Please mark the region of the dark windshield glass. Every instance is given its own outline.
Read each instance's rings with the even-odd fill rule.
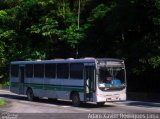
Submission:
[[[120,67],[100,67],[99,72],[99,88],[102,90],[120,90],[124,88],[125,86],[125,72],[124,68]]]

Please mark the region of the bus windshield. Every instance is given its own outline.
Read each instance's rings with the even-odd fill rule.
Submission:
[[[125,69],[122,67],[100,67],[99,70],[99,89],[103,91],[119,90],[121,90],[125,88]]]

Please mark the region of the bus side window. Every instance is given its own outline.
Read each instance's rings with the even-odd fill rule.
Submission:
[[[19,71],[19,65],[15,64],[11,64],[11,77],[18,77]]]
[[[34,64],[34,77],[41,78],[45,77],[44,76],[44,64]]]
[[[83,79],[83,73],[84,65],[81,63],[71,63],[70,66],[70,78],[73,79]]]
[[[26,68],[25,66],[26,70],[26,77],[32,78],[33,76],[33,64],[26,64]]]
[[[69,77],[69,64],[67,63],[59,63],[61,64],[57,64],[57,78],[64,79],[68,79]]]
[[[48,63],[50,64],[45,64],[45,77],[48,78],[55,78],[56,74],[56,64],[52,64]]]

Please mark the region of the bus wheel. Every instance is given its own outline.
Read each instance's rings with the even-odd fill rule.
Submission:
[[[78,93],[73,93],[72,96],[72,102],[73,106],[77,107],[80,106],[80,99]]]
[[[34,99],[34,95],[32,89],[28,89],[26,95],[27,93],[27,97],[29,101],[33,101]]]
[[[97,102],[98,107],[99,106],[102,106],[106,103],[104,102]]]

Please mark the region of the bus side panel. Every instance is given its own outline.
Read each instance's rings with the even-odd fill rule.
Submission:
[[[24,96],[27,92],[28,87],[30,87],[30,80],[32,80],[32,78],[25,78],[24,83]]]
[[[56,91],[57,95],[58,100],[59,99],[70,100],[70,93],[72,92],[66,91]],[[84,101],[84,93],[80,92],[78,92],[80,99],[80,101]]]
[[[70,99],[70,95],[72,92],[76,92],[79,93],[80,99],[82,102],[84,99],[84,93],[83,95],[84,89],[84,81],[83,80],[69,79],[58,79],[61,80],[61,87],[58,89],[57,89],[56,93],[58,98],[63,99],[69,100]]]
[[[93,102],[97,102],[97,99],[96,92],[91,93],[93,94]]]
[[[56,91],[52,89],[53,90],[44,89],[44,97],[52,98],[54,98],[52,99],[57,98]]]
[[[30,83],[26,86],[32,89],[34,94],[34,96],[39,97],[44,97],[45,96],[44,93],[43,87],[44,89],[43,83],[44,79],[42,78],[32,78],[31,80],[30,78]]]
[[[80,101],[84,101],[84,92],[79,92],[80,100]]]
[[[19,85],[20,87],[19,78],[17,77],[11,77],[10,80],[10,91],[14,93],[19,94]]]
[[[70,92],[68,91],[57,91],[59,90],[56,91],[57,97],[58,99],[62,99],[69,100],[70,94]]]
[[[45,80],[44,78],[44,93],[45,91],[44,95],[45,97],[52,98],[57,98],[57,95],[56,90],[60,90],[61,86],[61,80],[53,79],[46,78]]]
[[[41,89],[32,88],[33,92],[35,97],[45,97],[44,95],[44,91],[45,90]]]

